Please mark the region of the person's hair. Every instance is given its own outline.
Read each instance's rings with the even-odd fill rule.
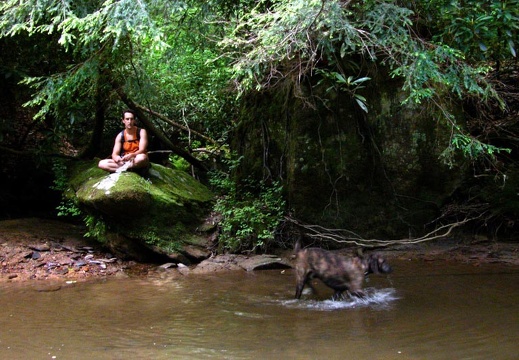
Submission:
[[[131,109],[127,109],[123,110],[121,115],[123,116],[120,118],[124,119],[124,117],[125,113],[129,113],[133,114],[133,115],[136,121],[137,119],[137,115],[135,111]]]

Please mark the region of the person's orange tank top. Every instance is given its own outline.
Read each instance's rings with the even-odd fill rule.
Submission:
[[[138,127],[136,132],[137,136],[136,139],[130,140],[128,140],[127,135],[128,137],[126,129],[121,133],[123,133],[122,140],[122,152],[121,150],[122,156],[123,156],[130,153],[133,153],[139,150],[140,134],[140,130]]]

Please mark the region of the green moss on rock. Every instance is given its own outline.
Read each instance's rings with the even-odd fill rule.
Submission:
[[[133,172],[109,174],[97,168],[97,161],[76,164],[71,171],[69,186],[69,197],[72,193],[81,209],[91,215],[102,220],[106,225],[107,232],[116,233],[118,239],[125,239],[138,242],[154,250],[167,254],[178,250],[185,244],[204,244],[203,237],[195,231],[210,210],[213,199],[213,195],[209,189],[186,173],[153,163],[145,178]]]

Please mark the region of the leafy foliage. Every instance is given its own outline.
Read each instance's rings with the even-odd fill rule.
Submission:
[[[347,91],[363,111],[367,112],[369,105],[363,96],[357,92],[360,82],[365,82],[370,76],[361,74],[355,60],[360,58],[389,67],[392,77],[402,79],[402,88],[409,95],[402,103],[411,105],[429,102],[440,108],[445,120],[451,125],[454,132],[468,139],[473,139],[463,132],[448,109],[451,103],[451,95],[460,100],[470,96],[479,97],[486,101],[493,99],[505,105],[485,77],[491,68],[487,65],[474,66],[466,58],[463,47],[458,49],[454,41],[437,42],[427,41],[415,32],[413,19],[417,16],[412,10],[392,1],[369,1],[358,3],[311,0],[282,0],[273,2],[262,2],[255,11],[248,12],[237,24],[230,24],[230,33],[220,43],[233,62],[232,74],[239,92],[273,88],[282,82],[290,82],[299,87],[303,79],[318,73],[328,80],[334,80],[335,91]],[[517,18],[514,10],[507,5],[500,7],[494,1],[490,11],[494,17],[481,17],[481,21],[491,23],[496,29],[506,21],[506,32],[513,35],[516,27],[509,20]],[[441,9],[449,6],[440,2],[419,2],[418,8]],[[491,147],[472,144],[469,148],[482,150],[481,155],[492,155]],[[458,17],[454,13],[443,15],[436,16],[445,16],[446,22]],[[469,12],[473,8],[463,7],[464,11]],[[429,17],[434,17],[437,13],[427,13]],[[476,1],[484,8],[484,2]]]
[[[91,214],[85,215],[85,224],[87,227],[87,231],[85,235],[87,237],[89,237],[101,242],[106,242],[106,225],[102,218],[98,216]]]
[[[370,76],[360,74],[357,59],[361,58],[389,66],[392,76],[403,79],[403,88],[409,95],[404,102],[419,103],[431,101],[441,107],[448,122],[452,120],[441,100],[447,92],[462,98],[468,95],[480,96],[485,100],[498,97],[485,79],[489,66],[471,66],[466,56],[474,59],[482,52],[500,60],[508,54],[515,56],[515,41],[517,33],[517,0],[483,2],[473,0],[465,7],[458,1],[417,2],[414,11],[397,2],[373,0],[360,3],[316,0],[294,0],[260,1],[251,9],[251,2],[244,1],[232,5],[226,1],[204,2],[194,0],[183,2],[112,0],[99,3],[95,1],[7,0],[0,5],[0,37],[16,36],[22,33],[50,35],[62,49],[71,54],[72,61],[66,71],[38,77],[29,77],[23,81],[34,88],[35,96],[26,106],[37,107],[39,119],[51,114],[58,121],[56,130],[61,133],[69,132],[80,123],[85,123],[91,118],[87,114],[95,94],[108,94],[110,90],[106,77],[121,78],[136,101],[143,104],[154,104],[154,109],[191,127],[203,128],[213,137],[224,141],[232,125],[233,101],[226,89],[227,80],[232,77],[240,95],[252,89],[261,90],[270,88],[287,81],[299,86],[304,79],[317,73],[334,82],[333,91],[346,91],[364,112],[368,112],[369,104],[359,91]],[[415,15],[423,16],[440,30],[432,36],[433,42],[427,42],[413,31]],[[157,125],[170,137],[178,137],[178,131],[157,119]],[[230,17],[224,34],[221,20],[222,15]],[[192,141],[189,132],[180,136],[190,147]]]
[[[282,185],[276,182],[268,185],[264,182],[257,183],[253,180],[245,181],[243,185],[239,186],[224,172],[219,171],[212,174],[211,183],[221,194],[216,203],[214,210],[222,215],[222,220],[220,224],[220,233],[219,240],[221,248],[232,251],[245,251],[266,250],[273,244],[275,237],[275,231],[282,221],[285,210],[285,203],[282,196]],[[236,168],[240,159],[234,161],[228,160],[231,169]]]
[[[99,2],[93,1],[58,1],[30,0],[21,2],[8,0],[0,5],[0,37],[17,36],[22,33],[30,35],[47,34],[51,40],[56,41],[56,46],[70,54],[70,62],[65,71],[25,78],[24,83],[34,88],[34,97],[25,105],[39,109],[36,118],[42,119],[50,117],[56,120],[56,131],[67,135],[76,128],[87,128],[93,116],[92,111],[101,105],[94,102],[102,102],[112,113],[117,120],[121,105],[112,95],[114,83],[123,85],[134,101],[165,115],[177,119],[188,128],[206,129],[209,134],[223,139],[228,129],[228,123],[219,119],[231,118],[228,114],[232,109],[225,93],[227,75],[222,61],[208,62],[217,56],[213,49],[216,43],[207,41],[204,31],[216,32],[216,26],[209,30],[206,21],[211,14],[202,1],[168,3],[162,1],[136,2],[127,0]],[[178,130],[156,118],[157,127],[172,138],[178,137]],[[185,134],[186,143],[191,141],[190,134]]]
[[[517,56],[516,50],[519,26],[519,0],[495,0],[489,1],[471,0],[469,1],[435,1],[423,3],[429,13],[434,14],[439,17],[434,20],[431,15],[426,16],[435,22],[440,32],[434,36],[434,41],[450,44],[461,51],[474,61],[489,60],[498,61]]]
[[[368,50],[364,43],[367,38],[365,33],[355,28],[348,18],[349,12],[343,11],[339,2],[335,1],[298,0],[294,1],[275,1],[272,7],[263,12],[257,10],[263,7],[269,7],[261,1],[256,9],[248,13],[236,24],[231,24],[230,33],[219,43],[233,60],[232,73],[240,92],[253,88],[257,90],[275,85],[279,81],[286,77],[299,81],[304,76],[312,73],[317,63],[324,58],[334,59],[335,43],[342,43],[341,54],[345,54],[349,50]]]
[[[326,91],[328,92],[332,90],[338,91],[342,91],[346,92],[351,93],[357,103],[363,111],[368,112],[367,101],[365,97],[357,93],[360,89],[364,88],[363,83],[370,80],[369,76],[356,79],[352,76],[345,78],[342,74],[335,72],[319,71],[319,68],[316,73],[320,73],[323,75],[323,79],[319,81],[318,86],[326,80],[331,81],[332,85]]]
[[[441,156],[445,159],[445,161],[450,167],[454,167],[454,159],[459,150],[464,156],[472,161],[475,161],[483,155],[488,156],[490,159],[497,154],[501,153],[501,152],[510,154],[512,149],[499,147],[489,144],[484,143],[472,137],[458,133],[452,136],[450,145],[445,149]]]
[[[70,199],[65,196],[65,192],[68,188],[68,184],[67,167],[64,161],[60,160],[55,160],[52,167],[55,177],[53,189],[62,192],[62,199],[60,203],[57,208],[58,212],[57,216],[69,216],[73,217],[80,216],[82,213],[74,200]]]

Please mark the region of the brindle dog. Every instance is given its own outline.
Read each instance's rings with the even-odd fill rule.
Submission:
[[[300,299],[304,287],[307,283],[311,288],[310,279],[317,278],[334,290],[333,300],[338,300],[342,298],[342,293],[347,290],[351,295],[364,298],[365,294],[362,290],[362,285],[365,275],[372,273],[382,273],[386,274],[392,272],[392,268],[383,257],[376,255],[370,255],[366,258],[354,257],[346,257],[318,248],[311,248],[301,249],[299,241],[297,241],[294,250],[296,257],[296,263],[295,267],[296,277],[296,289],[295,298]]]

